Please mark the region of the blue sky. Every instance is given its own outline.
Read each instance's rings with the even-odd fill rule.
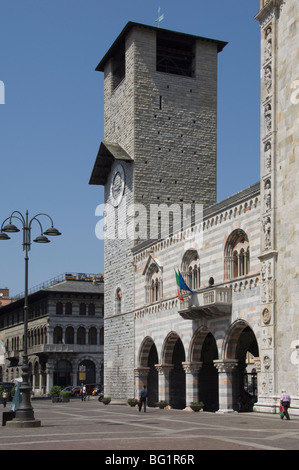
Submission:
[[[259,8],[259,0],[110,0],[0,0],[0,79],[5,85],[5,104],[0,104],[0,141],[1,185],[0,224],[15,209],[25,214],[27,208],[31,217],[41,212],[49,214],[63,234],[45,245],[33,244],[29,257],[29,288],[65,272],[77,272],[98,273],[104,270],[103,242],[95,237],[95,226],[99,218],[95,216],[95,207],[103,202],[103,188],[89,185],[89,179],[103,134],[103,74],[95,71],[95,67],[129,20],[155,26],[159,5],[164,15],[163,28],[221,40],[229,43],[219,55],[218,112],[218,201],[223,199],[259,181],[259,156],[260,114],[259,107],[260,85],[260,28],[254,17]],[[24,291],[24,263],[22,247],[22,234],[12,234],[11,241],[0,241],[0,288],[9,287],[11,296]],[[32,237],[39,235],[39,227],[33,224]]]

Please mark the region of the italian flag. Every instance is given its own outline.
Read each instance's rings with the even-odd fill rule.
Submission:
[[[182,275],[178,269],[178,274],[176,270],[175,271],[176,281],[178,289],[178,297],[180,301],[182,301],[184,300],[182,296],[181,291],[187,291],[191,293],[194,293],[187,285]]]
[[[184,300],[181,294],[180,289],[180,279],[178,274],[175,270],[176,281],[177,285],[177,289],[178,297],[181,302]]]

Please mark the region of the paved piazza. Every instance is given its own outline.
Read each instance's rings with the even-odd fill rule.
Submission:
[[[199,458],[196,450],[299,450],[299,417],[295,416],[291,421],[281,420],[278,415],[247,413],[219,414],[178,410],[161,410],[157,408],[149,408],[146,413],[137,411],[139,409],[123,405],[104,405],[95,399],[84,402],[74,399],[67,403],[52,404],[51,400],[37,400],[33,402],[35,418],[41,420],[41,428],[21,428],[1,427],[0,440],[0,450],[107,450],[107,455],[115,457],[125,455],[138,455],[138,451],[147,450],[159,455],[159,451],[188,451],[186,455],[194,455],[194,459]]]

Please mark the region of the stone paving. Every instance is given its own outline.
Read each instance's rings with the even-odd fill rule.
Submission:
[[[2,425],[0,433],[0,450],[106,450],[108,455],[121,456],[125,450],[127,455],[138,455],[138,451],[148,451],[158,456],[165,451],[189,451],[183,453],[198,458],[196,451],[203,450],[299,450],[299,416],[291,417],[291,421],[281,420],[279,415],[252,413],[242,413],[222,414],[181,410],[171,410],[155,408],[148,408],[146,413],[125,405],[105,405],[94,399],[84,402],[78,399],[74,399],[67,403],[53,403],[49,400],[33,400],[35,418],[41,420],[41,428],[13,428]],[[6,411],[10,410],[8,405]]]

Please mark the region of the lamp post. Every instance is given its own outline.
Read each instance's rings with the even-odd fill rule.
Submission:
[[[10,425],[15,425],[19,427],[35,427],[40,426],[41,422],[35,419],[33,409],[31,403],[31,393],[32,389],[29,380],[28,350],[27,349],[28,323],[28,264],[29,258],[28,253],[31,248],[31,230],[32,222],[36,221],[39,225],[41,232],[33,241],[37,243],[49,243],[50,241],[46,236],[57,236],[62,234],[53,226],[53,220],[48,214],[42,213],[37,214],[29,220],[28,211],[27,209],[25,217],[18,211],[13,211],[9,217],[4,220],[1,226],[0,236],[0,240],[7,240],[11,238],[6,233],[15,233],[21,231],[12,223],[12,219],[17,219],[21,222],[23,229],[23,251],[25,251],[25,285],[24,308],[24,340],[23,359],[21,368],[22,370],[22,382],[20,388],[20,402],[15,414],[15,418],[11,421],[6,422]],[[39,218],[40,216],[44,216],[51,220],[51,227],[44,232]],[[5,226],[4,224],[9,221]]]

